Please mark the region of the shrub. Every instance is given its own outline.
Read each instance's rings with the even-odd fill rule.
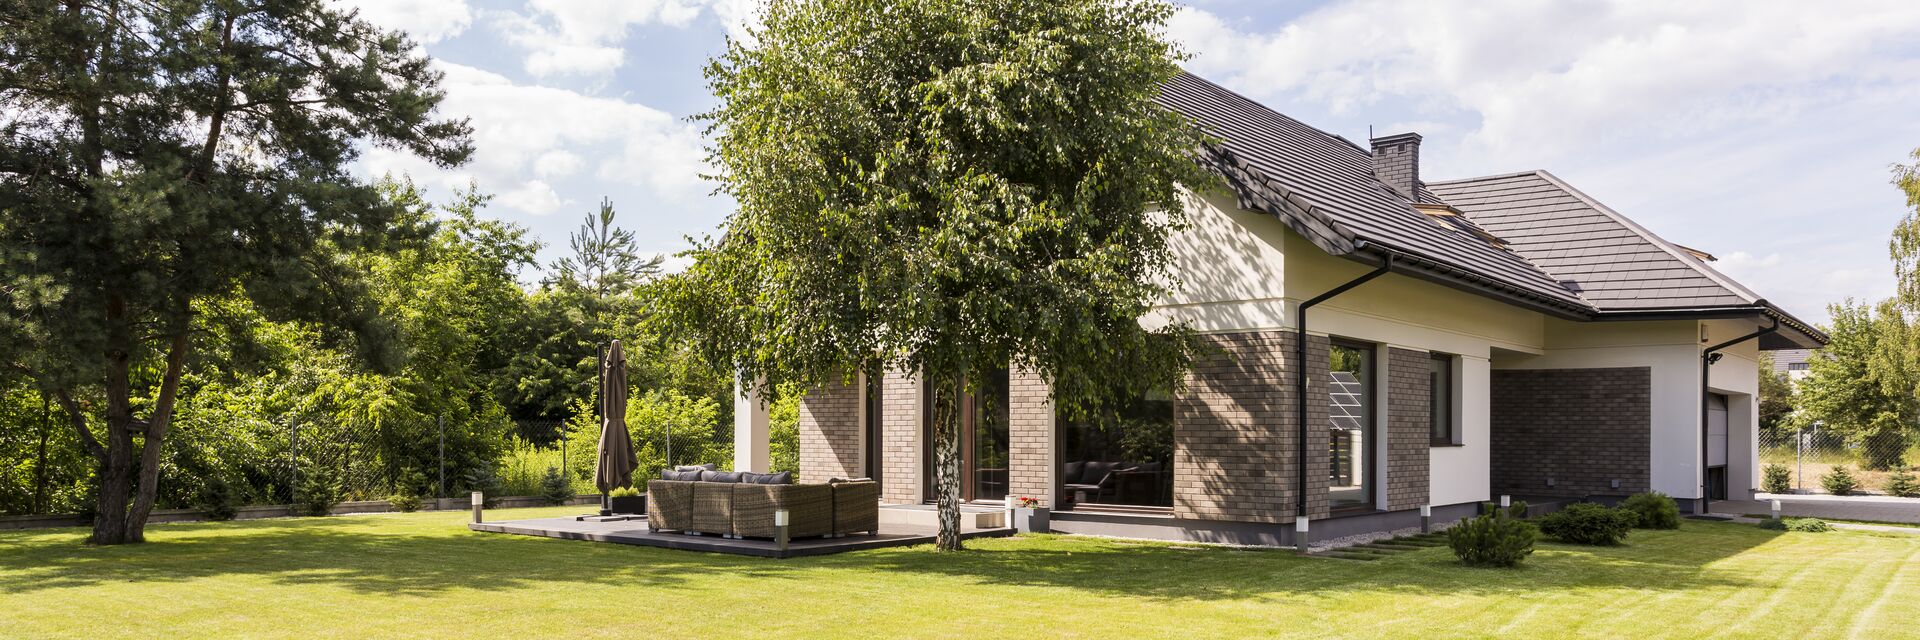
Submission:
[[[482,464],[469,471],[464,478],[468,491],[479,491],[483,493],[483,508],[494,508],[498,498],[504,491],[504,486],[496,472],[490,465]]]
[[[563,504],[576,496],[571,482],[558,467],[548,467],[541,481],[541,496],[550,502],[557,505]]]
[[[1661,492],[1647,492],[1632,495],[1620,504],[1620,509],[1636,515],[1635,527],[1647,529],[1677,529],[1680,525],[1679,511],[1676,503],[1672,498]]]
[[[1770,518],[1760,522],[1758,526],[1763,529],[1799,532],[1815,533],[1832,531],[1833,527],[1826,522],[1817,518],[1790,518],[1774,519]]]
[[[1638,521],[1638,516],[1632,511],[1610,508],[1594,503],[1576,503],[1539,519],[1542,533],[1565,542],[1591,545],[1610,546],[1619,545]]]
[[[608,493],[608,496],[614,498],[622,498],[639,497],[643,493],[634,487],[617,487]]]
[[[1822,486],[1831,494],[1843,496],[1853,494],[1859,487],[1859,482],[1847,465],[1834,466],[1831,471],[1821,477]]]
[[[1889,494],[1899,497],[1920,497],[1920,480],[1909,470],[1903,469],[1890,475],[1885,488]]]
[[[388,500],[390,507],[393,511],[404,512],[413,512],[418,510],[423,502],[421,498],[409,492],[402,492],[390,496]]]
[[[1764,467],[1762,487],[1763,491],[1774,494],[1784,494],[1792,491],[1790,470],[1785,464],[1769,464]]]
[[[1469,566],[1508,567],[1518,566],[1531,552],[1540,532],[1533,524],[1519,518],[1525,511],[1524,505],[1516,505],[1507,513],[1502,513],[1489,503],[1480,516],[1464,520],[1447,530],[1449,545],[1456,557]]]
[[[340,491],[338,483],[327,472],[313,471],[306,474],[302,479],[295,503],[295,507],[300,514],[312,516],[322,516],[329,515],[332,509],[340,500]]]
[[[208,480],[197,502],[197,506],[210,521],[228,521],[235,517],[239,503],[239,499],[230,483],[222,478],[215,477]]]

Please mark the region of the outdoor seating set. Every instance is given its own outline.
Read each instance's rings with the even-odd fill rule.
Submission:
[[[777,512],[786,511],[789,538],[845,536],[854,533],[878,533],[879,485],[870,479],[836,479],[825,484],[792,484],[790,473],[762,474],[717,471],[709,465],[662,471],[662,479],[648,481],[648,526],[651,531],[672,530],[737,538],[774,538],[778,533]]]
[[[1120,503],[1137,501],[1158,502],[1165,498],[1165,477],[1168,472],[1160,462],[1139,463],[1120,461],[1071,461],[1063,464],[1061,475],[1063,487],[1072,497],[1074,503],[1098,502],[1108,498]]]

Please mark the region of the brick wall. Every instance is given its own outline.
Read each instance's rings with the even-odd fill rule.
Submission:
[[[1415,509],[1429,500],[1431,436],[1430,425],[1430,353],[1396,348],[1387,348],[1387,431],[1385,439],[1388,462],[1385,476],[1388,510]]]
[[[835,382],[809,392],[800,400],[798,426],[800,477],[810,482],[824,482],[833,477],[864,477],[863,445],[859,382],[857,378],[851,381]]]
[[[1297,509],[1297,430],[1295,388],[1299,368],[1289,364],[1294,357],[1296,333],[1279,331],[1206,335],[1222,352],[1194,365],[1185,391],[1175,401],[1174,514],[1181,518],[1273,523],[1292,522]],[[1327,429],[1308,428],[1308,516],[1318,518],[1327,514],[1328,454]],[[1329,342],[1324,336],[1308,336],[1308,398],[1325,398]],[[1309,425],[1325,425],[1328,419],[1325,402],[1308,402]]]
[[[1012,496],[1028,496],[1037,498],[1045,505],[1052,506],[1053,480],[1050,472],[1053,456],[1054,410],[1047,381],[1038,374],[1016,366],[1010,372],[1009,411],[1009,491]]]
[[[1649,367],[1545,370],[1493,370],[1491,382],[1491,485],[1494,493],[1581,497],[1594,494],[1621,495],[1646,491],[1650,486],[1651,376]],[[1620,488],[1611,487],[1612,480],[1620,480]]]
[[[918,444],[920,439],[921,387],[918,378],[902,371],[887,371],[882,381],[882,434],[881,469],[882,501],[888,503],[917,503],[921,501],[920,455]]]

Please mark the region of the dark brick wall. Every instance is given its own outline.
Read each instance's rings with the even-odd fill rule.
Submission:
[[[859,384],[857,380],[831,383],[808,393],[800,400],[798,426],[800,477],[810,482],[824,482],[833,477],[859,477],[865,475],[863,456]]]
[[[1647,491],[1650,485],[1651,375],[1649,367],[1617,368],[1493,371],[1491,381],[1491,486],[1495,494],[1570,496],[1619,495]],[[1611,486],[1613,479],[1622,483],[1617,489]]]
[[[1295,376],[1300,368],[1292,365],[1296,333],[1278,331],[1270,332],[1219,334],[1205,336],[1222,352],[1194,365],[1185,391],[1175,401],[1174,512],[1179,518],[1272,523],[1292,522],[1296,512],[1297,489]],[[1326,428],[1308,429],[1308,475],[1309,517],[1326,516],[1328,472]],[[1308,337],[1309,398],[1325,398],[1328,346],[1326,337]],[[1324,425],[1328,419],[1324,402],[1309,402],[1309,425]]]
[[[1009,409],[1009,490],[1011,495],[1038,498],[1043,505],[1051,506],[1052,476],[1049,471],[1053,454],[1054,415],[1048,382],[1038,374],[1015,366],[1010,372]]]
[[[1429,497],[1431,440],[1430,433],[1430,353],[1396,348],[1389,348],[1387,374],[1387,419],[1386,450],[1388,461],[1386,473],[1387,503],[1384,507],[1389,510],[1413,509],[1427,503]]]

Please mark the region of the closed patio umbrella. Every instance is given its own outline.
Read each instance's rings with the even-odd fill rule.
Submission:
[[[601,399],[602,433],[599,441],[596,483],[603,496],[603,515],[611,515],[606,495],[615,488],[630,486],[637,463],[625,419],[627,400],[626,369],[623,350],[620,341],[612,342],[602,363],[600,395]]]

